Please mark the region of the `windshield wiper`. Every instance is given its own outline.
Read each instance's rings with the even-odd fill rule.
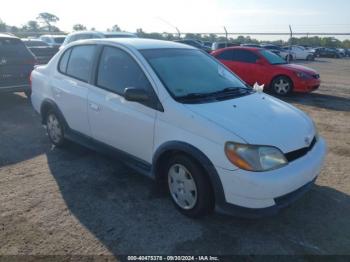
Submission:
[[[242,87],[229,87],[222,90],[216,92],[210,93],[213,95],[223,95],[225,96],[230,95],[228,96],[235,95],[242,95],[253,92],[254,91],[250,88]]]
[[[239,96],[247,94],[252,92],[254,91],[250,88],[240,87],[229,87],[215,92],[205,93],[190,93],[186,95],[177,97],[177,99],[182,101],[185,100],[207,99],[213,99],[220,98],[228,96]]]
[[[198,99],[207,98],[211,96],[211,93],[189,93],[189,94],[182,96],[177,97],[177,99],[182,100],[187,100]]]

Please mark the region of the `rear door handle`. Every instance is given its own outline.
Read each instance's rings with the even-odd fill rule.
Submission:
[[[100,111],[100,106],[94,103],[89,103],[90,108],[95,111]]]

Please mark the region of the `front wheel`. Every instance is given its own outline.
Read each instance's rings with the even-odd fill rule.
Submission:
[[[210,213],[214,207],[214,197],[212,188],[209,180],[200,166],[188,157],[181,155],[177,155],[169,161],[166,169],[167,171],[167,181],[169,193],[173,202],[179,211],[185,215],[194,218],[204,216]]]
[[[285,96],[289,95],[292,91],[293,87],[293,83],[292,82],[288,77],[284,76],[279,76],[273,80],[271,86],[274,93],[280,96]]]

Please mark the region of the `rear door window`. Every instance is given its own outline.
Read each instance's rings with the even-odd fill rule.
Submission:
[[[89,82],[95,51],[95,46],[93,45],[85,45],[81,46],[77,46],[72,48],[70,56],[67,67],[66,74],[72,77],[85,82]],[[62,69],[64,69],[64,60],[62,63]],[[64,59],[64,57],[61,58]]]

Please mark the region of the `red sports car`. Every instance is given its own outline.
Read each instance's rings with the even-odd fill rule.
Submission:
[[[243,80],[248,84],[252,86],[256,83],[260,85],[264,84],[266,88],[270,88],[275,93],[282,96],[288,95],[292,92],[310,92],[319,88],[321,82],[320,80],[320,76],[315,70],[299,65],[293,64],[289,64],[283,59],[277,55],[265,49],[246,47],[229,47],[212,52],[211,54],[219,60]]]

